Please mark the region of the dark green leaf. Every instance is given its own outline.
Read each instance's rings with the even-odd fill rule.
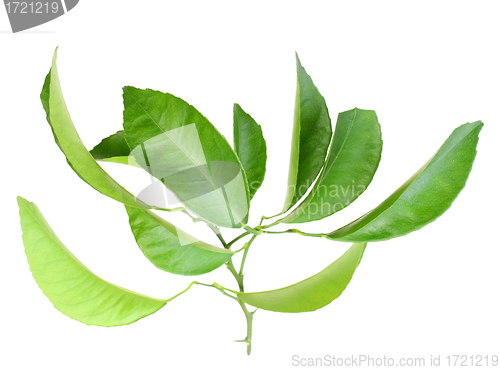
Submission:
[[[238,298],[247,303],[255,307],[271,311],[296,313],[301,312],[313,311],[325,306],[340,296],[351,280],[354,273],[360,262],[366,247],[366,243],[355,243],[339,258],[319,273],[311,277],[293,285],[283,288],[269,291],[250,293],[238,293]]]
[[[148,297],[125,289],[107,282],[96,276],[81,263],[64,245],[58,238],[45,219],[36,205],[18,196],[18,201],[25,252],[34,278],[40,288],[56,308],[65,315],[89,325],[110,326],[126,325],[151,314],[163,307],[170,300],[162,300]]]
[[[139,200],[122,187],[103,170],[88,151],[82,142],[74,126],[66,106],[61,89],[56,63],[57,57],[57,48],[52,59],[52,67],[46,78],[41,94],[42,103],[47,115],[47,120],[51,127],[56,142],[61,150],[64,154],[70,166],[84,181],[103,194],[132,207],[149,207]]]
[[[200,217],[213,224],[224,227],[241,227],[248,219],[249,195],[248,186],[244,172],[237,156],[226,140],[207,119],[194,108],[182,100],[172,95],[148,89],[142,90],[131,87],[125,87],[123,96],[124,100],[124,128],[126,141],[132,149],[132,154],[138,163],[155,177],[161,180],[187,208]]]
[[[241,162],[246,174],[248,182],[250,195],[251,200],[260,186],[261,186],[265,176],[267,155],[266,152],[266,143],[263,136],[261,128],[250,115],[245,112],[238,104],[235,104],[233,111],[233,124],[234,142],[235,150]]]
[[[285,223],[300,223],[318,220],[331,215],[349,205],[360,195],[364,192],[370,183],[376,171],[381,157],[382,145],[380,126],[375,112],[370,110],[362,110],[357,108],[339,114],[331,148],[325,168],[320,176],[320,180],[315,183],[313,189],[299,206],[280,222]]]
[[[105,159],[113,157],[120,157],[122,156],[127,157],[130,153],[130,149],[125,139],[123,129],[104,139],[90,151],[90,152],[95,159]]]
[[[138,167],[140,167],[135,160],[130,154],[131,151],[125,139],[123,129],[104,139],[89,152],[96,160],[132,165]]]
[[[310,77],[302,66],[297,55],[297,84],[294,119],[287,193],[283,210],[285,212],[293,206],[307,191],[312,185],[324,164],[332,134],[331,122],[324,99],[321,95]]]
[[[219,267],[230,259],[233,253],[226,249],[222,249],[205,243],[195,238],[148,210],[143,210],[126,206],[130,225],[135,238],[144,255],[158,268],[171,273],[183,275],[200,275],[211,271]]]
[[[389,197],[373,210],[351,223],[327,235],[328,239],[350,242],[362,242],[381,241],[404,235],[421,228],[436,219],[448,209],[465,185],[475,159],[479,133],[483,125],[481,121],[471,122],[456,128],[435,155],[406,182]]]

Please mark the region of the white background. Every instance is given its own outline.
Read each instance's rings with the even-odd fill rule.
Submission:
[[[186,1],[109,1],[83,0],[70,13],[52,22],[19,34],[11,34],[6,13],[0,8],[0,116],[2,148],[0,282],[2,294],[0,301],[0,367],[7,369],[148,369],[198,369],[207,366],[222,369],[292,369],[292,356],[308,357],[366,355],[377,357],[424,357],[453,355],[500,355],[499,292],[498,192],[500,101],[499,8],[496,1],[459,2],[257,1],[250,2]],[[261,124],[268,146],[266,181],[252,202],[250,226],[257,224],[260,215],[280,212],[286,186],[295,89],[295,50],[325,99],[334,122],[338,112],[354,108],[375,109],[381,122],[384,144],[381,164],[369,189],[347,209],[315,224],[299,226],[303,230],[330,232],[375,207],[428,160],[454,128],[466,122],[484,121],[475,164],[466,187],[448,212],[422,230],[390,241],[370,244],[350,285],[340,298],[316,313],[284,314],[261,311],[255,314],[253,355],[246,357],[244,344],[231,342],[245,337],[245,319],[237,304],[213,289],[197,286],[153,315],[128,326],[114,328],[88,327],[57,312],[36,285],[24,255],[16,199],[18,194],[36,203],[61,239],[91,270],[108,281],[157,298],[168,298],[186,287],[194,279],[164,273],[150,264],[136,246],[122,205],[100,194],[77,177],[54,142],[38,96],[54,50],[59,45],[59,72],[66,101],[82,140],[90,148],[122,126],[121,87],[127,85],[170,92],[198,108],[232,142],[232,104],[237,102]],[[345,244],[293,235],[260,236],[251,249],[246,266],[247,291],[278,288],[311,276],[327,266],[347,248]],[[104,169],[135,194],[149,181],[139,170],[109,163]],[[216,242],[207,228],[175,215],[176,224],[208,242]],[[229,272],[223,268],[197,279],[235,287]]]

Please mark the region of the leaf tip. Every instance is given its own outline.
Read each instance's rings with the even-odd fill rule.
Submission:
[[[57,46],[54,51],[53,57],[52,60],[52,64],[55,65],[57,58],[58,54],[58,50],[59,46]]]
[[[483,128],[484,124],[481,120],[479,120],[471,123],[474,124],[475,124],[476,127],[479,127],[480,131]]]
[[[295,50],[295,55],[297,68],[298,68],[302,67],[301,62],[299,58],[298,54]]]
[[[22,197],[21,196],[17,196],[17,202],[19,207],[23,206],[27,206],[25,205],[30,204],[30,202]]]

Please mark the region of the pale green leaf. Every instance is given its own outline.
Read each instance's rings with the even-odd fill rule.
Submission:
[[[330,303],[341,295],[351,280],[354,273],[360,262],[366,247],[366,243],[355,243],[340,257],[326,268],[317,274],[300,282],[284,288],[269,291],[249,293],[238,293],[238,298],[244,302],[255,307],[271,311],[296,313],[301,312],[313,311],[323,307]]]
[[[18,196],[18,200],[25,251],[32,274],[39,287],[56,308],[65,315],[89,325],[110,326],[116,326],[129,324],[155,312],[164,306],[170,300],[162,300],[148,297],[120,287],[103,280],[94,274],[77,259],[64,245],[56,235],[47,222],[36,205]]]
[[[53,57],[51,70],[47,76],[40,96],[42,103],[47,115],[47,120],[51,127],[56,142],[65,156],[70,167],[86,182],[101,193],[127,205],[134,207],[148,207],[146,204],[139,200],[122,187],[103,170],[88,151],[81,140],[75,128],[65,103],[61,88],[56,62],[57,58],[57,48]]]

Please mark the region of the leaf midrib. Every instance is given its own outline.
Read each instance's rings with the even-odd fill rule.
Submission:
[[[62,242],[58,237],[54,238],[55,233],[47,222],[44,224],[40,221],[36,214],[34,214],[32,210],[22,201],[22,207],[31,215],[33,220],[40,225],[45,232],[60,248],[64,252],[68,255],[68,257],[74,261],[80,266],[89,272],[89,273],[99,280],[96,281],[106,283],[121,290],[121,295],[127,292],[138,296],[150,298],[150,299],[154,300],[168,303],[168,300],[158,299],[159,298],[148,297],[136,292],[132,291],[109,282],[105,280],[98,276],[93,272],[76,257]],[[38,207],[33,203],[26,200],[32,207]],[[50,229],[52,233],[48,231]]]
[[[395,206],[397,202],[415,182],[419,178],[427,171],[438,163],[450,153],[455,147],[466,139],[477,126],[475,126],[466,134],[458,141],[453,144],[441,157],[431,164],[431,163],[439,151],[439,150],[428,160],[427,164],[423,169],[419,169],[409,180],[413,177],[413,179],[399,196],[393,201],[391,205],[384,210],[377,216],[372,220],[365,224],[361,226],[356,230],[341,237],[342,238],[349,235],[353,234],[357,232],[370,223],[381,217],[385,213]],[[370,213],[378,207],[376,207],[358,219],[353,221],[351,224],[370,214]],[[331,234],[333,234],[345,228],[348,228],[350,224],[347,225],[336,230]],[[395,192],[396,192],[400,189],[398,188]],[[389,198],[393,195],[391,194]]]
[[[330,170],[334,165],[338,159],[340,155],[341,154],[347,140],[355,124],[354,122],[356,118],[358,110],[356,107],[354,110],[354,115],[352,119],[351,118],[351,123],[347,133],[346,134],[341,146],[336,156],[331,165],[329,168],[326,168],[328,166],[328,162],[329,158],[327,158],[325,167],[325,172],[322,177],[320,181],[321,182],[323,181],[324,177],[328,174]],[[332,140],[332,146],[333,144],[333,138]]]
[[[100,279],[97,275],[96,275],[90,270],[75,256],[69,251],[58,237],[54,239],[53,232],[55,236],[55,234],[50,226],[49,227],[52,233],[47,229],[47,225],[43,224],[39,219],[35,213],[29,208],[23,202],[22,205],[27,212],[31,215],[33,220],[41,226],[44,231],[64,252],[68,253],[69,257],[71,258],[81,266],[88,271],[93,275]],[[29,202],[32,207],[36,207],[33,203]]]
[[[128,91],[130,89],[126,88],[125,87],[125,91],[133,98],[135,102],[143,111],[149,118],[160,130],[161,131],[167,135],[167,136],[175,146],[179,148],[191,161],[204,176],[211,184],[213,188],[214,186],[212,179],[208,177],[206,173],[202,171],[198,164],[197,165],[195,161],[181,146],[180,147],[176,141],[174,141],[168,133],[168,131],[165,131],[139,102],[132,93]],[[210,166],[208,162],[210,162],[208,160],[207,163],[210,172]],[[180,126],[183,127],[185,126]]]
[[[309,199],[308,203],[304,207],[303,209],[292,221],[300,217],[304,212],[310,205],[316,194],[317,190],[321,184],[324,178],[335,163],[343,149],[349,135],[354,125],[354,121],[356,117],[358,109],[355,108],[354,116],[351,121],[351,123],[336,157],[332,163],[332,165],[327,169],[329,158],[333,144],[334,136],[331,142],[329,151],[323,167],[313,188],[309,194],[305,198],[302,203],[293,210],[289,215],[293,214],[296,211]],[[287,218],[289,216],[285,216],[282,220]]]
[[[192,157],[186,153],[184,149],[178,145],[176,141],[171,138],[167,131],[164,130],[151,116],[146,110],[138,101],[132,93],[127,90],[129,90],[126,86],[124,89],[126,93],[127,93],[133,98],[135,102],[144,112],[149,118],[162,132],[166,134],[171,141],[190,159],[195,166],[203,175],[209,182],[212,186],[212,189],[218,194],[219,198],[221,198],[228,209],[229,213],[232,214],[232,210],[230,206],[226,201],[225,197],[221,193],[217,191],[211,178],[207,176],[205,172],[201,170],[200,166],[196,164],[196,163]],[[211,169],[209,161],[207,159],[207,166],[209,171],[211,175]],[[242,225],[242,222],[237,222]],[[192,123],[195,124],[197,123]],[[183,127],[185,126],[180,126]]]

